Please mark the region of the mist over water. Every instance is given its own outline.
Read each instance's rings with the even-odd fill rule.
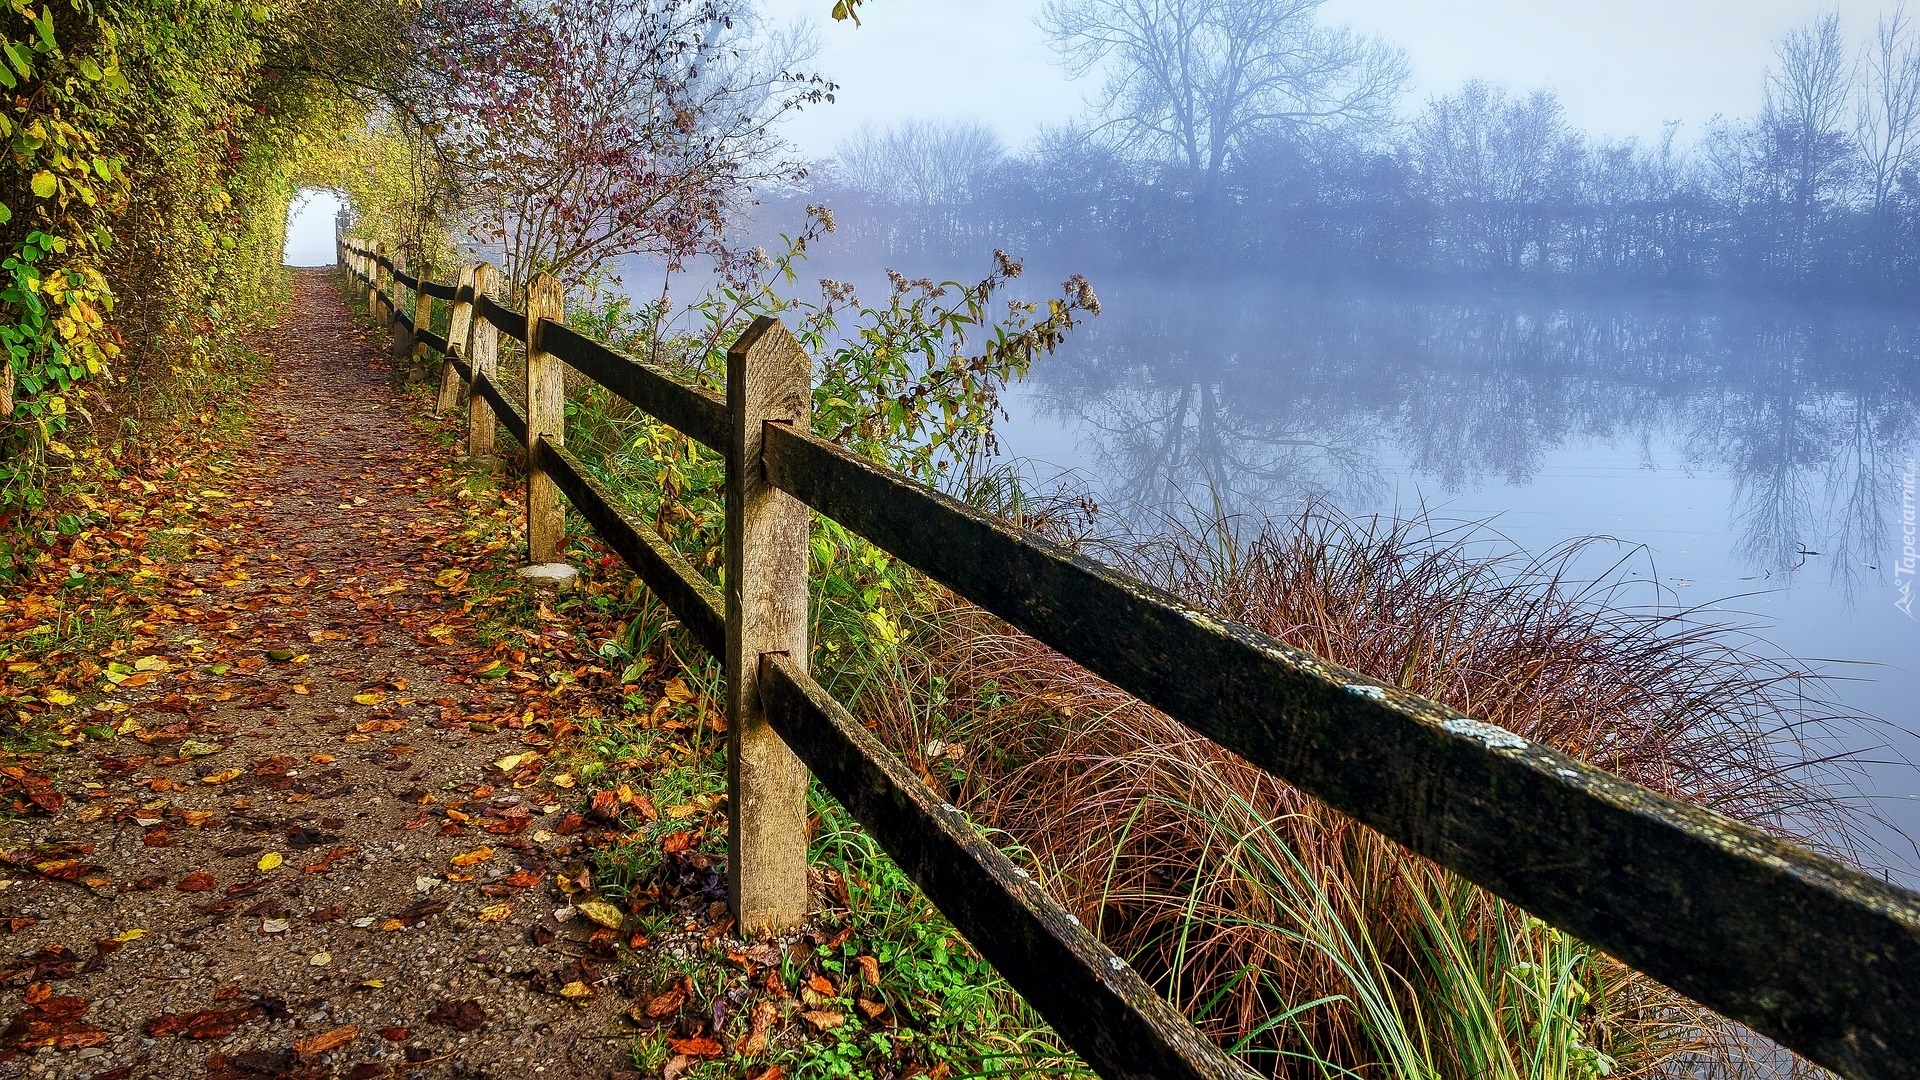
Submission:
[[[800,275],[855,283],[870,302],[885,297],[885,274],[977,281],[999,248],[1028,260],[1019,294],[1043,299],[1072,273],[1090,276],[1103,308],[1006,395],[1000,446],[1034,481],[1085,487],[1119,520],[1287,517],[1318,501],[1348,513],[1483,523],[1486,538],[1537,555],[1595,536],[1577,567],[1645,584],[1616,596],[1648,610],[1695,610],[1824,677],[1822,712],[1860,714],[1839,733],[1858,757],[1896,876],[1920,883],[1920,860],[1898,831],[1920,836],[1920,624],[1902,603],[1905,477],[1920,448],[1920,25],[1899,8],[1773,10],[1770,46],[1706,58],[1715,71],[1747,71],[1746,109],[1618,139],[1584,129],[1552,86],[1420,82],[1449,67],[1413,43],[1336,25],[1322,0],[1205,0],[1183,8],[1056,0],[1006,33],[1025,50],[1044,40],[1084,99],[1079,115],[1011,146],[1007,80],[977,100],[988,116],[906,114],[844,135],[799,187],[764,196],[753,230],[770,247],[819,203],[839,218]],[[1179,40],[1207,60],[1192,70],[1154,70],[1155,42]],[[1235,98],[1250,71],[1265,90]],[[836,38],[829,54],[858,56]]]

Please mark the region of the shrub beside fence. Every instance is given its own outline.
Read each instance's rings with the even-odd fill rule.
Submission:
[[[564,327],[558,283],[536,277],[523,313],[490,297],[498,276],[485,264],[463,268],[454,285],[409,277],[402,262],[343,237],[338,258],[378,324],[393,328],[396,351],[443,356],[440,408],[453,408],[461,384],[470,386],[469,452],[490,452],[496,421],[527,449],[529,553],[535,563],[558,558],[564,497],[713,655],[725,657],[729,710],[729,888],[744,933],[791,926],[806,915],[805,789],[809,770],[1085,1060],[1108,1080],[1249,1076],[873,737],[808,674],[807,580],[809,514],[821,513],[1181,723],[1372,828],[1723,1014],[1850,1078],[1920,1077],[1920,896],[1711,811],[1670,799],[1529,740],[1267,638],[999,521],[812,434],[810,365],[804,352],[777,320],[759,319],[729,349],[725,401]],[[725,457],[727,506],[724,596],[645,523],[632,519],[564,446],[562,363]],[[525,411],[496,383],[498,333],[528,344]],[[434,300],[451,305],[447,338],[429,332]]]

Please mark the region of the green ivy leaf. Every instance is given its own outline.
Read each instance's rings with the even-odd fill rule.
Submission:
[[[99,66],[91,59],[83,57],[76,60],[76,65],[84,77],[91,81],[100,81],[104,74]]]
[[[51,172],[42,169],[34,175],[31,181],[31,189],[36,196],[43,199],[52,197],[57,189],[57,180]]]

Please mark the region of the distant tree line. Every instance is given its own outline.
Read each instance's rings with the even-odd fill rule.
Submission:
[[[1383,43],[1316,23],[1319,0],[1052,0],[1040,18],[1072,72],[1104,79],[1090,116],[1012,151],[980,123],[918,122],[856,136],[815,173],[805,197],[841,206],[848,239],[870,252],[922,251],[971,256],[995,245],[1072,258],[1078,266],[1263,269],[1312,276],[1352,274],[1503,281],[1556,280],[1694,289],[1720,287],[1893,296],[1920,283],[1920,30],[1902,7],[1881,16],[1865,43],[1851,44],[1837,15],[1823,15],[1779,40],[1752,119],[1715,118],[1685,144],[1673,123],[1658,140],[1596,138],[1572,127],[1552,90],[1515,93],[1475,80],[1405,115],[1405,58]]]

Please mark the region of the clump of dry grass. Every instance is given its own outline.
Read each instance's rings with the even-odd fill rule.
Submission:
[[[919,637],[924,654],[900,665],[896,691],[861,695],[884,735],[978,815],[1022,844],[1051,888],[1217,1038],[1272,1075],[1419,1078],[1637,1076],[1740,1067],[1752,1043],[1699,1008],[1346,819],[974,609],[957,604],[933,615]],[[1573,571],[1592,551],[1576,544],[1536,559],[1488,550],[1479,531],[1436,531],[1427,521],[1357,521],[1317,508],[1249,534],[1225,526],[1082,544],[1093,554],[1190,601],[1332,661],[1418,692],[1670,794],[1812,842],[1845,848],[1854,839],[1832,790],[1837,768],[1809,768],[1819,683],[1798,667],[1762,659],[1712,624],[1679,613],[1628,609],[1623,574],[1579,585]]]

